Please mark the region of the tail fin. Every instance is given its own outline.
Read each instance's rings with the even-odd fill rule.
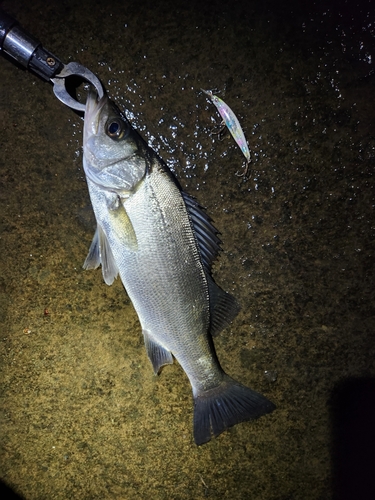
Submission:
[[[195,395],[194,400],[194,438],[197,445],[203,444],[207,442],[213,437],[217,436],[229,427],[241,422],[254,419],[271,412],[276,408],[274,404],[262,395],[237,382],[227,375],[225,375],[221,384],[213,389]]]

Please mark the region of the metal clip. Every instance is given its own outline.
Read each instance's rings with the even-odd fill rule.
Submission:
[[[104,91],[102,84],[95,74],[79,63],[71,62],[64,66],[61,72],[56,75],[51,80],[53,84],[53,91],[56,97],[67,106],[78,111],[85,112],[85,104],[80,103],[70,95],[66,89],[66,78],[72,76],[76,76],[81,78],[94,86],[97,91],[99,99],[103,97]]]
[[[51,81],[54,86],[53,90],[56,97],[62,102],[71,108],[85,113],[85,105],[74,99],[68,92],[66,88],[66,78],[72,76],[76,76],[88,82],[96,88],[100,99],[104,93],[103,87],[99,79],[89,70],[80,64],[75,62],[68,63],[67,65],[63,64],[59,58],[44,48],[40,42],[21,27],[17,21],[0,9],[0,52],[4,51],[8,55],[24,67],[35,73],[40,77],[47,81]]]

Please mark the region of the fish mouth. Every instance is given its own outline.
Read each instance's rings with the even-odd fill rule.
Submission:
[[[97,92],[91,87],[88,94],[85,107],[84,121],[83,142],[83,147],[92,135],[96,135],[98,132],[99,124],[101,113],[104,107],[108,101],[108,97],[105,93],[99,101]]]

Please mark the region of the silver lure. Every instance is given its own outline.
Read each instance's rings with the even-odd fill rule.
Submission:
[[[216,107],[221,116],[223,120],[223,125],[226,125],[230,132],[232,136],[240,148],[244,155],[246,159],[245,172],[240,176],[246,177],[248,172],[250,160],[250,153],[246,139],[238,119],[235,114],[229,106],[221,99],[217,96],[213,95],[212,91],[208,91],[201,89],[210,99]]]

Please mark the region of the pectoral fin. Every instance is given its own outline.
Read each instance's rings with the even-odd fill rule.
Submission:
[[[144,339],[147,353],[153,367],[155,375],[157,375],[161,367],[167,364],[173,364],[173,358],[171,352],[152,339],[148,331],[143,330]]]
[[[102,267],[102,272],[104,280],[107,285],[111,285],[118,274],[118,269],[106,237],[100,226],[98,225],[86,259],[83,265],[83,269],[96,269],[101,263]]]
[[[114,237],[129,251],[136,251],[138,248],[138,244],[136,235],[131,221],[121,201],[119,207],[108,212],[110,230],[114,233]]]
[[[108,207],[107,217],[102,221],[105,228],[109,239],[115,241],[120,246],[129,251],[136,251],[138,248],[137,238],[132,224],[128,215],[122,203],[116,197],[116,205],[112,200]],[[103,277],[106,284],[110,286],[117,277],[119,271],[107,238],[105,233],[100,224],[98,225],[86,259],[83,266],[84,269],[96,269],[101,263]]]

